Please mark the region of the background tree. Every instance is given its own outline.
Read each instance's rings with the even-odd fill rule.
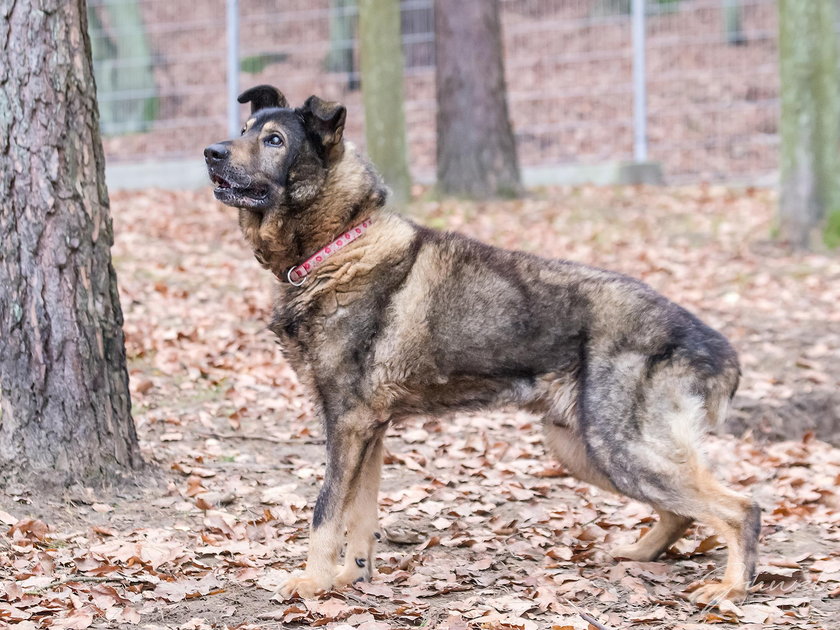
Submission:
[[[745,45],[747,42],[743,27],[743,6],[741,0],[723,0],[724,33],[727,43],[731,45]]]
[[[507,108],[498,0],[486,0],[479,2],[466,2],[459,0],[435,0],[436,90],[438,108],[437,121],[437,182],[442,193],[478,197],[517,194],[522,190],[515,142]]]
[[[403,57],[401,41],[399,0],[359,0],[360,63],[361,69],[367,151],[393,193],[393,198],[398,204],[409,200],[411,184],[407,161],[403,84]]]
[[[330,50],[326,60],[328,72],[347,74],[347,85],[349,90],[355,90],[359,88],[359,79],[356,73],[354,57],[354,46],[356,26],[356,0],[330,0],[329,24]]]
[[[0,36],[5,45],[0,50],[0,242],[0,481],[33,475],[61,484],[83,479],[86,485],[112,479],[116,473],[139,468],[142,464],[131,414],[121,312],[110,250],[113,240],[91,64],[84,0],[3,0],[0,4]]]
[[[152,51],[147,38],[143,17],[137,0],[120,0],[120,2],[88,7],[89,32],[97,84],[101,95],[109,95],[109,99],[99,99],[99,113],[101,128],[105,134],[125,134],[145,131],[157,117],[159,105],[153,71]],[[121,93],[137,94],[127,98],[117,96]]]
[[[781,235],[799,248],[811,246],[818,242],[821,228],[825,240],[831,247],[840,245],[840,128],[840,72],[838,68],[838,51],[835,0],[779,0],[781,100],[781,158],[779,219]]]

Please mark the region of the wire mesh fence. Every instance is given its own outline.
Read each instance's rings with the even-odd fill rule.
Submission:
[[[776,0],[647,0],[646,33],[649,157],[661,163],[669,180],[754,180],[773,173],[777,167],[778,72]],[[624,160],[633,158],[633,103],[630,0],[501,0],[504,53],[510,109],[521,163],[525,168]],[[203,146],[227,135],[225,0],[89,0],[89,19],[106,152],[112,162],[200,156]],[[311,93],[345,102],[350,111],[346,136],[363,145],[363,116],[357,46],[357,8],[355,0],[239,0],[240,40],[238,83],[241,88],[260,83],[278,84],[292,103],[300,103]],[[401,1],[405,77],[406,117],[412,171],[421,176],[435,172],[434,24],[432,0]]]

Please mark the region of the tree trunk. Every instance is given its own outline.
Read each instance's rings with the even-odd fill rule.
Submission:
[[[22,479],[30,485],[38,478],[53,484],[113,482],[116,475],[142,466],[131,414],[121,310],[110,252],[113,239],[99,130],[84,0],[0,0],[0,38],[5,44],[0,53],[0,241],[0,483]]]
[[[747,41],[743,28],[743,9],[742,0],[723,0],[724,33],[726,40],[729,45],[745,45]]]
[[[327,59],[327,71],[334,73],[347,73],[348,90],[358,90],[359,80],[356,74],[354,59],[354,49],[353,45],[356,25],[355,0],[331,0],[329,16],[330,50]]]
[[[407,159],[403,88],[403,58],[401,41],[399,0],[359,0],[360,58],[367,152],[392,191],[392,199],[399,204],[409,200],[411,185]]]
[[[99,113],[101,129],[106,134],[124,134],[146,131],[157,117],[159,106],[153,70],[152,54],[138,0],[122,0],[118,3],[88,7],[89,30],[96,80],[99,90]],[[104,24],[99,13],[105,14],[107,19]],[[120,94],[134,94],[126,98]]]
[[[438,106],[437,123],[437,176],[439,188],[443,193],[479,197],[516,195],[522,191],[515,142],[508,114],[498,0],[467,1],[459,0],[435,0],[436,89]]]
[[[840,74],[838,67],[835,0],[779,0],[781,99],[781,158],[779,219],[781,235],[795,246],[806,248],[818,244],[820,230],[825,229],[823,237],[830,246],[840,245],[840,107]]]

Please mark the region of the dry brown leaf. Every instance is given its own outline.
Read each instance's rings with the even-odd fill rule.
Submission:
[[[49,526],[41,520],[30,518],[25,518],[18,521],[12,525],[9,531],[9,535],[15,538],[21,537],[26,538],[32,538],[43,541],[49,531]]]
[[[66,616],[60,616],[55,619],[49,628],[63,630],[83,630],[91,626],[96,612],[90,608],[81,608],[72,611]]]

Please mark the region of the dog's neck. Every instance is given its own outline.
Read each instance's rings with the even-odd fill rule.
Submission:
[[[246,209],[240,209],[240,226],[258,261],[278,277],[284,278],[288,270],[331,242],[339,235],[384,206],[386,199],[386,190],[374,168],[356,152],[352,144],[347,143],[341,159],[331,166],[318,196],[305,208],[281,205],[260,214]]]

